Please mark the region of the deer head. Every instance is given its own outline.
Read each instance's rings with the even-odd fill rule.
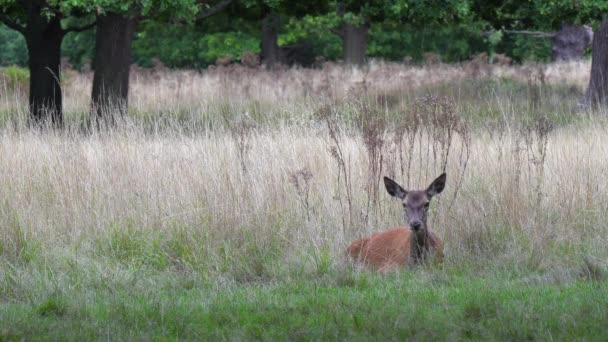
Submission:
[[[445,186],[446,180],[446,175],[444,172],[430,184],[425,190],[413,191],[409,191],[402,188],[399,184],[387,177],[384,177],[384,182],[388,193],[392,196],[400,199],[404,208],[406,221],[412,230],[416,233],[427,231],[427,215],[431,199],[436,195],[442,192]]]

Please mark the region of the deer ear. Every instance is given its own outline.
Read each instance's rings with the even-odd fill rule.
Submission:
[[[442,173],[439,177],[435,179],[427,189],[426,192],[429,197],[432,197],[442,192],[445,186],[446,180],[446,173]]]
[[[384,177],[384,181],[387,192],[392,196],[398,198],[403,199],[407,196],[407,191],[405,190],[398,184],[394,181],[387,177]]]

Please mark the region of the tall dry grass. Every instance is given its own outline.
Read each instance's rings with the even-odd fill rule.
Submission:
[[[539,272],[576,265],[587,257],[606,259],[608,193],[603,175],[608,174],[608,127],[600,114],[561,112],[575,117],[574,123],[555,126],[548,111],[559,107],[560,89],[550,85],[581,88],[586,81],[579,75],[589,64],[546,66],[539,107],[530,105],[529,80],[521,68],[496,68],[476,81],[466,77],[466,66],[408,67],[393,65],[373,65],[364,71],[331,67],[321,70],[294,70],[263,72],[244,69],[140,75],[134,77],[131,98],[132,116],[109,131],[81,133],[75,123],[63,132],[29,130],[19,123],[2,128],[0,136],[0,249],[4,261],[17,264],[33,242],[41,255],[60,253],[152,263],[213,276],[223,275],[243,280],[270,279],[292,272],[324,272],[340,264],[345,247],[353,239],[405,223],[401,207],[385,193],[378,180],[389,174],[408,188],[422,188],[444,170],[449,174],[446,191],[433,203],[430,225],[446,242],[447,263],[453,265],[466,263]],[[67,112],[87,111],[88,76],[76,75],[65,89]],[[490,82],[497,93],[485,102],[469,89],[467,81],[483,87]],[[23,103],[4,99],[4,109],[18,114]],[[521,82],[523,91],[511,89],[513,82]],[[463,87],[446,91],[445,84]],[[498,111],[498,117],[487,114],[489,109]],[[446,96],[421,96],[430,92]]]
[[[267,71],[236,65],[212,68],[201,72],[192,70],[174,71],[164,69],[133,69],[130,82],[130,111],[133,117],[143,121],[179,123],[204,128],[226,126],[228,122],[246,113],[256,121],[287,122],[306,122],[313,119],[315,109],[328,103],[341,104],[348,115],[351,103],[359,101],[371,102],[389,112],[402,112],[419,97],[427,94],[446,95],[456,99],[461,113],[474,117],[480,112],[490,112],[499,119],[508,114],[528,111],[533,104],[530,99],[543,97],[543,108],[555,112],[571,111],[587,85],[590,66],[588,62],[561,63],[548,65],[528,64],[521,66],[501,66],[489,64],[469,63],[454,65],[436,65],[420,66],[378,62],[361,69],[355,69],[327,62],[321,69],[287,69]],[[79,73],[65,69],[62,83],[65,113],[69,122],[86,120],[89,111],[92,80],[92,73]],[[0,117],[24,120],[27,115],[27,86],[18,87],[18,91],[10,91],[14,87],[0,77]]]

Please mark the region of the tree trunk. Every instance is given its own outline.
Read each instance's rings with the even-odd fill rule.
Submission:
[[[560,30],[551,38],[552,46],[552,61],[562,61],[581,60],[587,47],[590,45],[593,36],[593,32],[590,27],[564,24]]]
[[[357,26],[350,24],[345,24],[343,29],[344,39],[343,43],[344,63],[349,64],[360,66],[365,64],[366,60],[366,55],[368,36],[368,24],[366,23],[361,26]]]
[[[591,76],[585,98],[585,104],[588,106],[605,105],[608,98],[608,20],[605,16],[598,31],[594,34],[592,50],[592,55]]]
[[[262,21],[262,31],[261,54],[261,62],[268,67],[272,67],[282,63],[281,51],[277,43],[280,18],[276,13],[270,12]]]
[[[60,49],[64,33],[60,25],[60,20],[56,15],[48,20],[39,7],[34,6],[29,10],[27,26],[25,30],[25,35],[29,58],[28,64],[30,75],[29,100],[30,124],[40,125],[49,121],[55,128],[63,125],[61,84],[60,79]]]
[[[126,115],[128,108],[129,75],[131,60],[131,45],[137,24],[136,19],[116,13],[109,12],[97,17],[97,25],[94,64],[94,75],[92,92],[91,119],[97,122],[104,121],[108,123],[113,123],[116,117]]]

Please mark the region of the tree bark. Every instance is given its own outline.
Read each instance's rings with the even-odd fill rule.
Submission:
[[[283,63],[280,47],[277,44],[280,18],[276,13],[269,12],[262,21],[262,30],[261,53],[261,61],[268,67],[273,67]]]
[[[343,30],[343,46],[344,62],[348,64],[360,66],[365,64],[366,60],[366,54],[368,38],[368,24],[366,23],[360,26],[356,26],[351,24],[345,24]]]
[[[580,60],[582,59],[586,48],[590,45],[593,36],[593,32],[590,27],[564,24],[560,30],[553,35],[551,39],[552,45],[552,61],[563,61]]]
[[[585,105],[589,106],[604,105],[606,104],[608,97],[608,20],[605,16],[598,31],[594,33],[592,51],[591,77],[585,97]]]
[[[27,24],[24,33],[29,55],[28,65],[30,74],[29,100],[30,124],[40,125],[49,121],[55,128],[63,125],[61,84],[60,79],[60,49],[64,33],[61,28],[60,19],[56,16],[49,19],[45,16],[39,6],[32,5],[29,10]]]
[[[108,123],[113,123],[117,117],[126,115],[128,108],[129,75],[131,60],[131,46],[137,24],[137,19],[115,13],[109,12],[97,17],[97,25],[94,64],[94,75],[92,92],[91,119],[99,124],[102,120]]]

